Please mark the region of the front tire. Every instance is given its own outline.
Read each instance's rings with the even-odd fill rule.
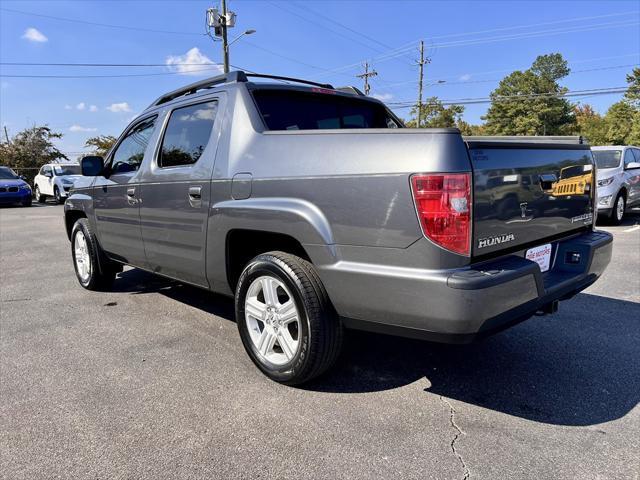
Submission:
[[[620,192],[617,197],[612,210],[611,215],[609,220],[612,225],[620,225],[623,221],[626,208],[626,201],[625,196]]]
[[[35,198],[38,203],[45,203],[46,201],[46,197],[45,195],[41,193],[39,186],[36,185],[35,190]]]
[[[86,218],[78,219],[72,228],[71,241],[72,257],[77,278],[81,286],[89,290],[100,291],[105,291],[110,290],[116,275],[116,270],[100,252],[100,248],[94,235]],[[102,263],[98,263],[100,258],[103,259]]]
[[[274,381],[289,385],[300,385],[322,374],[332,366],[340,353],[343,337],[343,328],[313,265],[299,257],[281,252],[270,252],[255,257],[242,272],[236,290],[235,300],[236,320],[243,345],[251,359],[262,372]]]
[[[57,187],[58,186],[54,187],[54,197],[57,204],[60,204],[64,203],[65,200],[64,199],[61,195],[59,188]]]

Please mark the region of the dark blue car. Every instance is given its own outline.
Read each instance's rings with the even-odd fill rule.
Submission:
[[[4,205],[9,204],[20,204],[23,206],[31,206],[32,202],[32,193],[31,188],[28,183],[11,169],[7,167],[0,166],[0,204]]]

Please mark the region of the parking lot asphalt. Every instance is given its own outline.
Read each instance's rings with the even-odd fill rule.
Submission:
[[[261,375],[244,352],[234,323],[232,300],[131,269],[122,272],[112,293],[88,292],[77,285],[59,205],[1,209],[0,218],[0,477],[7,479],[92,478],[289,478],[293,479],[348,478],[510,478],[640,478],[640,225],[640,213],[631,215],[622,227],[603,227],[614,234],[614,257],[603,279],[573,299],[561,303],[558,314],[533,319],[479,343],[465,346],[449,346],[351,331],[340,362],[330,374],[303,388],[282,387]]]

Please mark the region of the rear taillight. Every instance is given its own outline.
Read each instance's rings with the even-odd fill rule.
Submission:
[[[471,235],[471,173],[457,173],[455,174],[416,174],[411,176],[411,185],[417,213],[423,233],[429,239],[438,245],[453,252],[464,255],[470,255]]]

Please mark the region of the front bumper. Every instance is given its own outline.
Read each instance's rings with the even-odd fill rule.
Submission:
[[[612,252],[612,235],[606,232],[594,231],[575,236],[566,240],[553,242],[552,265],[548,272],[542,273],[536,263],[524,258],[524,252],[514,254],[465,268],[452,270],[426,270],[368,266],[362,269],[354,265],[337,265],[320,272],[332,300],[347,327],[420,338],[450,343],[467,343],[478,337],[500,330],[526,319],[539,312],[553,312],[558,301],[569,298],[592,284],[603,272],[610,261]],[[579,253],[579,263],[569,263],[569,253]]]
[[[19,189],[18,191],[0,192],[0,204],[9,204],[22,203],[28,200],[32,195],[31,190]]]

